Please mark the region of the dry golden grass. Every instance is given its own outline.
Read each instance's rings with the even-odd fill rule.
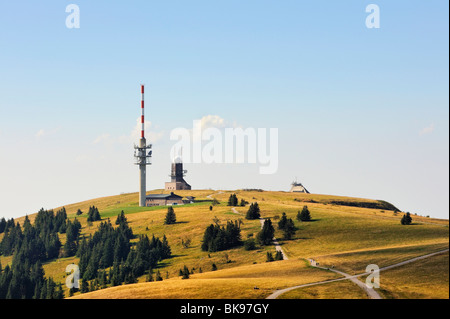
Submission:
[[[246,266],[212,272],[191,275],[191,279],[183,280],[178,277],[161,282],[141,283],[130,285],[114,287],[85,294],[74,296],[74,298],[93,299],[114,299],[118,298],[129,299],[159,299],[163,298],[174,299],[257,299],[265,298],[275,290],[285,288],[293,285],[304,284],[312,282],[339,278],[338,274],[309,267],[304,260],[290,260]]]
[[[348,280],[343,280],[314,286],[301,288],[293,290],[281,295],[278,299],[368,299],[367,294],[355,284]]]
[[[328,267],[335,266],[335,268],[353,275],[364,273],[367,265],[374,264],[378,265],[380,268],[398,263],[431,253],[441,251],[448,248],[448,242],[444,243],[425,245],[413,245],[398,247],[383,249],[358,251],[345,253],[340,253],[332,255],[316,256],[313,258],[319,262],[321,266]]]
[[[70,218],[74,218],[78,208],[85,213],[77,217],[82,225],[82,235],[94,234],[100,222],[87,223],[86,218],[88,208],[93,205],[99,208],[103,220],[110,218],[113,225],[117,215],[123,210],[135,234],[161,237],[166,234],[174,256],[160,263],[158,268],[164,278],[168,275],[170,279],[155,283],[144,283],[145,277],[141,277],[138,284],[110,288],[81,297],[112,298],[195,298],[261,298],[268,295],[275,289],[321,280],[322,276],[331,278],[327,272],[304,267],[296,274],[287,269],[303,258],[315,257],[323,265],[334,265],[338,269],[352,273],[362,272],[368,264],[373,263],[384,266],[439,250],[448,247],[449,239],[448,220],[432,219],[413,215],[413,226],[404,226],[400,224],[402,213],[396,214],[392,211],[330,204],[334,201],[344,201],[354,203],[375,203],[375,200],[326,195],[277,192],[199,190],[195,191],[175,191],[182,196],[194,196],[199,200],[217,199],[222,203],[209,212],[210,201],[175,207],[178,222],[174,225],[164,225],[163,221],[167,211],[167,207],[138,208],[138,193],[133,193],[94,199],[65,206]],[[266,251],[276,251],[273,246],[261,247],[257,250],[247,251],[240,247],[223,252],[211,253],[203,252],[200,248],[204,231],[216,216],[221,224],[244,217],[232,213],[231,208],[226,206],[229,196],[233,193],[249,202],[259,202],[262,217],[272,218],[276,227],[278,217],[284,212],[295,221],[298,230],[293,240],[282,241],[282,232],[277,230],[275,234],[291,261],[266,264]],[[77,262],[76,258],[54,260],[43,265],[47,276],[64,283],[65,269],[68,263]],[[297,292],[303,296],[333,297],[332,287],[345,290],[348,284],[336,285]],[[260,222],[244,220],[242,227],[242,239],[260,231]],[[296,213],[306,205],[310,208],[313,221],[305,223],[296,220]],[[195,271],[190,280],[180,280],[177,271],[185,265]],[[182,247],[181,240],[192,239],[191,246],[187,249]],[[0,256],[0,260],[4,266],[11,262],[11,257]],[[219,267],[219,272],[209,272],[213,262]],[[245,215],[248,207],[236,207],[239,212]],[[359,292],[349,292],[348,297],[356,296]],[[147,193],[164,193],[164,190],[155,190]],[[421,294],[419,286],[413,286],[417,293]],[[63,234],[60,241],[66,242]],[[34,221],[34,215],[30,215],[30,220]],[[446,267],[435,270],[442,272]],[[253,290],[255,285],[262,289]],[[204,273],[198,274],[200,267]],[[17,218],[20,223],[24,218]]]
[[[383,298],[390,299],[449,299],[449,254],[446,253],[421,260],[396,268],[380,272],[380,289],[377,290]]]

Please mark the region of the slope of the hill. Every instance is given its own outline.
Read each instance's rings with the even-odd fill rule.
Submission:
[[[413,215],[413,225],[401,226],[400,221],[403,214],[395,211],[396,207],[383,201],[328,195],[259,191],[222,191],[200,190],[196,191],[176,191],[181,196],[196,196],[197,203],[174,207],[178,222],[173,225],[163,225],[167,207],[138,208],[138,197],[136,193],[113,196],[90,200],[65,206],[69,217],[74,218],[79,208],[85,213],[76,217],[82,224],[82,235],[87,236],[95,232],[100,222],[87,223],[86,212],[92,204],[99,208],[102,219],[114,219],[123,209],[135,235],[146,234],[161,237],[166,234],[174,256],[158,266],[165,281],[145,283],[145,276],[140,278],[138,284],[108,288],[83,295],[92,298],[139,296],[165,298],[257,298],[268,296],[273,289],[300,283],[313,282],[317,279],[331,278],[336,275],[304,266],[304,259],[312,257],[324,264],[329,264],[347,271],[357,271],[372,263],[378,263],[382,266],[387,265],[448,247],[449,243],[448,220],[434,219]],[[243,240],[256,235],[261,226],[259,220],[245,220],[242,215],[237,215],[226,205],[229,195],[236,193],[239,200],[244,199],[249,202],[259,202],[262,218],[271,218],[275,226],[283,212],[294,221],[297,231],[292,240],[282,240],[283,233],[277,229],[275,234],[290,260],[269,264],[265,262],[267,251],[275,252],[274,246],[264,246],[248,252],[242,247],[220,252],[208,253],[200,249],[204,231],[212,223],[226,224],[227,220],[243,219],[242,236]],[[65,269],[68,264],[78,262],[77,257],[63,258],[46,263],[44,267],[47,276],[65,282]],[[256,278],[245,276],[247,267],[269,267],[273,270]],[[301,222],[296,219],[297,214],[307,204],[313,220],[309,222]],[[195,273],[187,280],[179,280],[179,271],[185,265]],[[299,269],[301,275],[283,275],[290,272],[285,267]],[[11,261],[11,257],[0,256],[0,260],[3,266]],[[210,210],[212,197],[221,202]],[[238,212],[245,214],[248,209],[248,207],[236,207]],[[190,291],[182,297],[173,291]],[[212,263],[216,265],[219,271],[211,272]],[[188,240],[192,243],[186,248],[181,244]],[[248,288],[254,286],[265,288],[254,291]],[[163,193],[160,189],[148,193]],[[135,291],[131,294],[132,289],[139,289],[139,295]],[[61,236],[61,242],[65,242],[65,236]],[[34,217],[29,215],[31,222]],[[201,267],[203,273],[198,273]]]

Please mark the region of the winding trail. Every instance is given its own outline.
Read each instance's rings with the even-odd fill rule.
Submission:
[[[276,238],[274,236],[273,241],[273,243],[275,247],[276,251],[280,251],[282,253],[283,259],[284,260],[288,260],[288,258],[286,254],[284,252],[281,246],[278,242]],[[244,214],[237,211],[238,210],[234,207],[232,207],[232,209],[233,213],[244,216]],[[263,218],[259,218],[260,224],[261,224],[261,228],[263,228],[265,219]]]
[[[365,283],[361,282],[358,278],[359,277],[372,274],[367,272],[353,276],[337,270],[318,266],[316,260],[308,259],[313,267],[332,271],[339,274],[344,276],[344,278],[335,279],[331,280],[312,283],[291,287],[276,291],[265,299],[277,299],[281,295],[289,291],[301,288],[317,285],[346,280],[350,280],[356,284],[362,289],[366,292],[370,299],[382,299],[380,295],[373,288],[369,288]],[[380,268],[379,272],[398,267],[417,261],[431,257],[437,255],[444,253],[449,252],[449,248],[444,250],[417,257],[395,264],[381,268]]]
[[[211,196],[216,195],[222,194],[225,192],[221,191],[218,191],[218,192],[205,196],[209,199],[213,199],[213,197]]]

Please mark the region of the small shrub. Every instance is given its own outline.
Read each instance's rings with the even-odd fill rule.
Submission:
[[[256,243],[254,238],[250,238],[244,242],[244,249],[247,251],[255,250],[256,248]]]

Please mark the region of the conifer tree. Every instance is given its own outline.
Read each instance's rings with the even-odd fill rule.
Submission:
[[[401,224],[404,225],[410,225],[412,222],[412,217],[411,217],[409,212],[408,212],[404,215],[403,216],[401,220]]]
[[[283,257],[283,253],[281,251],[277,251],[275,256],[275,260],[280,261],[278,260],[282,260],[284,259]]]
[[[292,219],[288,219],[283,229],[283,233],[284,239],[289,240],[295,235],[296,229],[296,228]]]
[[[155,275],[155,281],[163,281],[163,279],[161,275],[159,270],[158,270]]]
[[[304,206],[301,212],[299,211],[297,215],[297,219],[302,222],[311,221],[311,216],[309,210],[307,206]]]
[[[186,265],[185,265],[182,272],[182,279],[189,279],[190,274],[189,270]]]
[[[81,284],[81,288],[80,292],[82,293],[86,293],[89,292],[89,285],[87,280],[83,279],[82,280]]]
[[[259,206],[257,202],[251,204],[248,211],[247,210],[246,219],[252,220],[261,218],[260,217],[260,210]]]
[[[172,206],[169,206],[168,209],[165,219],[165,220],[164,224],[168,225],[175,224],[176,222],[176,215]]]
[[[236,195],[237,194],[231,194],[229,198],[228,203],[227,205],[230,206],[238,206],[238,199]]]
[[[153,270],[154,269],[150,268],[147,274],[146,279],[147,282],[152,282],[154,281],[153,274]]]
[[[282,216],[279,222],[278,223],[278,229],[283,230],[285,229],[287,222],[287,217],[285,211],[284,213],[283,211]]]
[[[266,219],[264,222],[262,230],[258,233],[257,238],[258,242],[262,245],[269,245],[272,243],[275,231],[275,230],[270,219]]]

